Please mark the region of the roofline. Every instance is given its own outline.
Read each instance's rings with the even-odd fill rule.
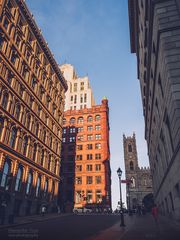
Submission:
[[[65,89],[66,92],[68,87],[66,81],[62,74],[54,57],[47,44],[47,43],[41,33],[34,19],[25,2],[26,1],[21,0],[17,0],[17,5],[18,3],[19,7],[25,16],[34,33],[36,37],[47,57],[57,75],[61,81]]]

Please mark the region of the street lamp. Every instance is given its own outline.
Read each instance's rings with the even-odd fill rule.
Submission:
[[[121,221],[120,226],[124,226],[123,227],[125,226],[124,219],[123,211],[122,202],[122,197],[121,186],[121,182],[122,170],[119,168],[118,167],[117,173],[119,178],[120,192],[120,211]]]

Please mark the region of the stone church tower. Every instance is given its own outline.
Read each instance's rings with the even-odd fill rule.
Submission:
[[[123,135],[124,157],[125,165],[125,171],[126,179],[132,181],[128,184],[126,184],[127,199],[127,203],[128,209],[136,208],[138,205],[142,205],[143,198],[150,193],[152,193],[152,182],[151,178],[150,169],[149,167],[145,168],[140,168],[138,164],[138,160],[136,144],[136,138],[134,133],[132,137],[127,137]]]

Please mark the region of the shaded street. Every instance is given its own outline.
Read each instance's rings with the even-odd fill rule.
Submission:
[[[80,240],[132,240],[130,239],[144,240],[148,239],[155,240],[167,240],[171,239],[175,240],[179,240],[180,232],[180,228],[178,224],[173,224],[169,220],[164,218],[160,218],[158,224],[155,223],[151,215],[148,214],[144,216],[134,216],[130,217],[126,215],[125,218],[126,227],[120,227],[120,215],[69,215],[61,216],[51,219],[46,220],[42,218],[43,221],[26,224],[21,224],[18,226],[14,226],[6,228],[0,230],[0,236],[4,239],[50,239],[71,240],[75,239]]]

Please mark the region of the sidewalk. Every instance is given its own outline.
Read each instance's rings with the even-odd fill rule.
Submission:
[[[127,215],[125,215],[125,222],[126,226],[124,227],[120,227],[120,222],[119,222],[110,228],[103,231],[97,235],[88,238],[88,240],[142,240],[179,240],[180,238],[180,224],[176,224],[169,219],[163,217],[159,217],[159,220],[157,224],[156,224],[154,220],[150,214],[148,214],[144,216],[133,216],[131,217]]]
[[[71,213],[67,214],[68,213],[64,214],[60,213],[61,214],[55,213],[48,213],[43,216],[39,214],[40,215],[33,215],[22,217],[17,217],[14,219],[14,223],[13,224],[5,223],[4,225],[0,225],[0,230],[2,229],[12,227],[10,228],[20,225],[22,225],[30,223],[37,222],[45,221],[51,219],[60,218],[58,217],[63,217],[67,216],[72,215]]]

